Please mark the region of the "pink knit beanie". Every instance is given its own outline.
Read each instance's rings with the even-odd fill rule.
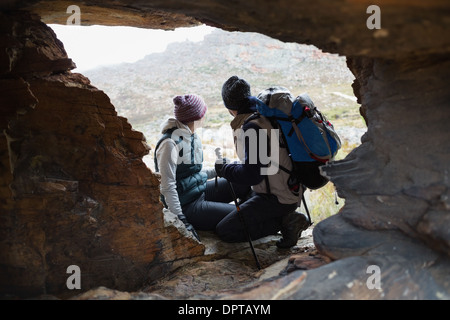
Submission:
[[[202,97],[198,95],[192,94],[186,95],[173,97],[173,101],[175,105],[174,108],[174,114],[176,119],[185,124],[194,121],[201,119],[205,114],[207,110],[207,106]]]

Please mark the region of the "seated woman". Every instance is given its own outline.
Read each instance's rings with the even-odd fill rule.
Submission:
[[[203,125],[204,118],[207,111],[207,106],[202,97],[194,94],[173,97],[174,107],[174,118],[167,119],[161,126],[163,135],[158,142],[155,148],[155,170],[161,174],[161,183],[160,188],[162,201],[166,207],[179,218],[200,242],[200,240],[196,230],[209,231],[215,231],[217,224],[226,216],[236,208],[232,203],[233,199],[227,181],[223,178],[207,181],[217,176],[214,168],[204,169],[202,165],[203,159],[202,142],[194,131]],[[238,198],[243,198],[251,191],[250,186],[235,184],[234,189]]]

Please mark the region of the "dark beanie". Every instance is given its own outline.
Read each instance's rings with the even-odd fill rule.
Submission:
[[[245,80],[236,76],[232,76],[223,84],[222,89],[222,97],[225,105],[227,109],[234,110],[238,110],[244,108],[248,106],[248,100],[247,98],[251,96],[251,92],[249,83]]]

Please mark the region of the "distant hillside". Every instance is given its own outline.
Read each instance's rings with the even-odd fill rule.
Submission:
[[[345,57],[324,53],[312,46],[281,42],[256,33],[226,32],[219,29],[204,38],[202,42],[195,43],[191,42],[175,43],[171,44],[164,53],[152,54],[135,63],[104,67],[84,72],[95,86],[106,92],[120,114],[128,118],[133,125],[140,125],[160,120],[162,116],[172,114],[172,97],[179,94],[192,93],[202,94],[211,111],[222,105],[221,88],[224,81],[234,74],[244,78],[252,84],[252,92],[255,96],[259,91],[273,85],[282,85],[288,87],[296,95],[306,91],[314,90],[321,95],[320,88],[332,86],[334,91],[344,91],[339,88],[345,86],[345,94],[352,94],[350,87],[353,77],[346,66]],[[144,39],[141,41],[151,41],[151,39]],[[312,97],[317,100],[323,97]]]
[[[221,146],[224,156],[230,159],[236,158],[231,129],[229,123],[232,119],[223,106],[221,95],[222,84],[233,74],[244,78],[251,84],[253,95],[271,86],[280,85],[288,87],[294,96],[307,92],[321,111],[330,119],[344,144],[335,159],[342,159],[356,146],[360,144],[360,137],[366,131],[366,127],[359,113],[359,106],[356,102],[351,85],[354,78],[346,65],[345,57],[325,53],[312,46],[281,42],[259,34],[252,33],[228,32],[218,30],[205,37],[203,42],[187,42],[170,44],[165,52],[149,55],[135,63],[102,68],[85,72],[93,84],[107,93],[119,114],[126,117],[136,130],[143,132],[151,149],[150,154],[142,159],[153,171],[154,147],[160,135],[160,125],[164,118],[173,114],[172,96],[188,93],[196,93],[202,95],[209,106],[204,128],[196,131],[203,143],[204,166],[213,166],[216,157],[214,149]],[[321,204],[313,207],[313,215],[318,209],[321,216],[336,212],[335,195],[333,185],[329,183],[326,187],[306,194],[308,202]],[[340,206],[344,204],[344,199],[339,199]]]
[[[205,37],[204,41],[175,43],[168,46],[166,52],[152,54],[135,63],[104,67],[84,72],[95,86],[107,93],[119,114],[127,118],[136,130],[143,132],[152,150],[144,160],[149,167],[153,168],[153,150],[160,135],[160,125],[164,118],[173,115],[172,97],[180,94],[195,93],[203,96],[208,106],[207,118],[203,129],[198,132],[203,142],[205,163],[210,165],[215,159],[214,149],[218,146],[222,147],[225,156],[232,158],[234,150],[229,124],[231,117],[224,108],[221,96],[221,85],[233,74],[244,78],[251,84],[253,95],[271,86],[280,85],[287,87],[295,96],[304,92],[309,94],[318,108],[326,114],[350,149],[360,143],[360,137],[366,129],[359,113],[359,106],[355,101],[351,85],[354,78],[347,67],[345,58],[337,55],[325,53],[312,46],[283,42],[255,33],[227,32],[218,29]]]

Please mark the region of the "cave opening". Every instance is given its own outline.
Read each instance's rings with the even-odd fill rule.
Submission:
[[[307,92],[316,105],[333,124],[342,141],[342,147],[334,160],[342,159],[361,143],[360,137],[368,130],[351,87],[354,77],[346,64],[346,57],[327,53],[314,46],[294,43],[286,43],[258,33],[242,32],[231,32],[203,25],[194,27],[180,28],[171,31],[125,27],[49,25],[63,43],[68,55],[78,66],[71,72],[79,72],[90,79],[92,85],[107,93],[119,116],[125,117],[135,130],[143,133],[151,150],[142,160],[154,172],[153,151],[160,136],[160,125],[164,119],[173,115],[172,97],[179,94],[196,93],[203,96],[208,106],[206,120],[198,132],[202,140],[205,166],[213,165],[215,158],[214,149],[219,146],[228,158],[236,159],[229,123],[232,117],[225,111],[221,95],[221,87],[224,81],[235,74],[252,84],[252,96],[269,87],[279,85],[288,88],[294,96]],[[329,182],[326,186],[318,190],[307,190],[306,197],[313,221],[318,222],[338,212],[346,201],[337,197],[333,183]]]
[[[171,1],[106,1],[83,1],[83,24],[142,26],[152,28],[194,25],[202,21],[227,29],[259,32],[286,41],[315,44],[324,50],[346,56],[349,68],[356,77],[353,87],[365,118],[370,124],[362,144],[345,158],[324,169],[346,201],[344,209],[314,226],[314,246],[320,254],[334,261],[324,266],[307,270],[294,258],[294,271],[253,287],[243,287],[232,298],[328,299],[333,298],[392,299],[407,298],[444,299],[448,297],[449,242],[448,231],[449,187],[448,130],[445,119],[449,119],[447,78],[449,73],[448,48],[448,6],[441,1],[396,4],[386,1],[379,4],[382,12],[382,30],[369,29],[367,4],[362,2],[307,3],[294,6],[288,1],[236,1],[231,5],[209,0],[199,2]],[[166,222],[158,196],[157,178],[141,160],[147,153],[141,132],[132,130],[126,119],[138,130],[143,126],[120,111],[118,102],[110,102],[111,93],[105,88],[90,86],[86,77],[69,71],[73,65],[60,43],[42,22],[66,24],[68,1],[31,0],[27,1],[9,1],[1,7],[2,126],[1,153],[2,177],[0,187],[2,195],[1,292],[25,297],[62,292],[67,293],[68,266],[77,265],[82,270],[82,291],[101,285],[114,289],[132,291],[142,288],[144,281],[159,279],[187,263],[206,258],[203,244],[194,241]],[[378,266],[382,276],[381,291],[368,286],[368,266]],[[171,108],[169,93],[163,90],[166,101],[161,107]],[[222,76],[204,69],[208,79]],[[336,128],[341,127],[339,121],[330,117]],[[142,114],[140,118],[149,120],[152,115]],[[173,74],[180,75],[186,68],[180,68]],[[255,71],[261,78],[265,69]],[[242,268],[230,275],[240,275]],[[225,288],[235,287],[230,281]]]

